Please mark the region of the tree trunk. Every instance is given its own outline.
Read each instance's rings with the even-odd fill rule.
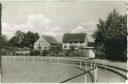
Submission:
[[[1,61],[2,63],[1,52],[1,37],[2,33],[1,35],[2,26],[1,21],[2,9],[1,2],[0,4],[0,73],[2,73],[2,68]]]

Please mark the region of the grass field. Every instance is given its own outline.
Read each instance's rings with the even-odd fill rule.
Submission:
[[[68,79],[84,72],[83,70],[79,69],[69,65],[58,64],[42,63],[41,62],[40,57],[35,57],[35,62],[31,61],[34,60],[30,57],[26,57],[26,62],[22,61],[24,60],[23,57],[17,56],[19,57],[16,57],[17,62],[14,62],[14,57],[13,57],[9,56],[11,57],[6,57],[6,60],[5,57],[2,57],[3,61],[2,62],[3,71],[2,82],[5,83],[57,83],[55,82],[59,83],[60,82]],[[125,80],[121,77],[120,76],[109,71],[104,70],[100,69],[98,69],[98,82],[103,82],[107,83],[114,82],[114,83],[121,82],[125,82]],[[82,75],[78,77],[68,81],[69,82],[77,83],[79,82],[83,82],[85,81],[85,77],[86,76]],[[89,74],[87,74],[87,82],[92,82],[91,78]],[[44,62],[49,61],[43,59]],[[66,61],[66,58],[62,58],[60,59],[65,59]],[[83,68],[85,68],[84,66]],[[88,68],[90,68],[89,66]]]
[[[47,83],[60,82],[67,79],[72,77],[81,73],[83,73],[83,71],[79,69],[73,67],[62,65],[55,64],[53,65],[54,64],[42,63],[20,63],[22,62],[15,63],[11,63],[7,62],[3,64],[1,65],[3,65],[3,69],[4,73],[3,72],[2,82],[5,83]],[[75,79],[72,81],[70,82],[84,82],[84,76],[80,76],[82,77],[78,77],[75,81]],[[88,76],[88,82],[91,82],[89,75]]]

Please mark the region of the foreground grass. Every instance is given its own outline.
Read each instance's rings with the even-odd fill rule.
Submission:
[[[5,83],[51,83],[60,82],[67,79],[79,74],[83,72],[82,70],[69,66],[65,65],[57,64],[41,63],[35,62],[34,64],[32,61],[32,57],[27,57],[27,62],[15,62],[13,61],[13,57],[7,57],[6,62],[3,58],[2,64],[4,73],[3,72],[2,82]],[[116,74],[105,70],[99,69],[98,70],[98,82],[108,82],[106,83],[115,82],[113,83],[121,82],[125,82],[125,80],[121,78],[121,77]],[[73,82],[77,83],[80,82],[84,82],[84,75],[83,75],[79,77],[69,81],[67,82]],[[72,60],[76,60],[76,58],[71,58],[61,57],[59,59]],[[88,75],[87,79],[88,81],[86,82],[91,82],[91,79],[89,75]],[[34,57],[39,61],[40,57],[36,56]],[[77,60],[81,60],[85,61],[85,60],[86,59],[77,58]],[[16,60],[21,60],[22,57],[18,56],[17,58],[19,58]],[[97,62],[101,62],[101,60],[94,60]],[[48,58],[49,60],[49,57],[42,57],[44,58]],[[55,57],[52,58],[58,59],[59,58]],[[90,61],[91,60],[86,60],[86,61]],[[106,63],[110,64],[109,62]],[[114,64],[113,62],[112,64]],[[116,62],[115,64],[117,64]],[[84,66],[83,68],[85,68]]]
[[[83,72],[82,70],[72,67],[68,66],[60,65],[56,64],[52,65],[54,64],[40,63],[19,63],[21,62],[17,63],[11,63],[7,62],[3,64],[3,68],[4,74],[3,72],[2,82],[5,83],[51,83],[60,82],[74,76],[79,74]],[[73,82],[84,82],[84,77],[80,77],[78,81],[77,79]]]

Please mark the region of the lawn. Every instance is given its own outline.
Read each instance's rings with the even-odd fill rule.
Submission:
[[[72,77],[81,73],[83,73],[83,70],[80,70],[80,69],[68,66],[55,64],[42,63],[38,63],[18,62],[14,63],[8,62],[4,62],[6,63],[2,63],[3,67],[3,71],[4,71],[2,79],[3,84],[4,83],[51,83],[60,82],[67,79]],[[73,82],[84,82],[84,76],[80,76],[80,79],[79,77],[75,80],[74,78]],[[92,82],[91,81],[89,77],[88,75],[88,82]]]
[[[48,63],[46,59],[49,59],[49,57],[43,57],[43,61],[41,57],[32,56],[36,59],[34,59],[35,62],[34,63],[32,58],[33,57],[26,57],[24,63],[24,58],[21,56],[16,57],[17,62],[14,62],[14,57],[9,56],[7,57],[2,57],[3,61],[2,62],[3,71],[2,82],[5,83],[56,83],[56,82],[58,83],[80,74],[84,72],[83,70],[76,68],[70,65],[58,64],[52,64]],[[114,82],[125,82],[125,80],[123,78],[116,74],[112,72],[106,70],[100,69],[98,67],[98,82],[103,82],[107,83]],[[85,80],[85,79],[84,75],[82,75],[78,77],[68,81],[69,82],[77,83],[80,82],[84,82]],[[63,57],[65,58],[60,58],[59,59],[68,60],[83,60],[81,59],[69,58]],[[92,82],[89,74],[87,74],[87,82]],[[53,57],[52,59],[57,59],[59,58]],[[87,67],[81,67],[84,69]],[[79,65],[74,65],[77,66],[79,67]],[[90,68],[89,66],[88,69]],[[52,60],[54,61],[56,60]],[[71,62],[72,64],[72,61]]]

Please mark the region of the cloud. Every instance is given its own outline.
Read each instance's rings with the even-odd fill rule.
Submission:
[[[94,40],[91,35],[96,31],[96,22],[90,22],[86,23],[79,24],[81,25],[79,26],[78,26],[70,31],[73,33],[87,33],[88,39],[90,41],[94,41]]]
[[[10,38],[15,35],[13,34],[18,30],[25,32],[30,31],[39,33],[41,35],[49,35],[54,37],[58,40],[61,41],[62,39],[63,34],[66,33],[64,30],[65,30],[64,28],[57,25],[53,25],[52,22],[53,21],[49,18],[41,14],[31,14],[33,15],[29,15],[25,24],[18,24],[20,25],[5,23],[7,22],[2,23],[3,31],[2,29],[3,33],[3,34],[7,35],[9,39]],[[83,32],[87,33],[89,41],[93,41],[93,38],[91,36],[92,32],[93,34],[96,29],[96,22],[89,22],[87,23],[82,23],[77,26],[75,27],[77,28],[73,28],[67,29],[67,33],[68,32],[75,33],[79,33]]]
[[[14,33],[18,30],[22,30],[20,31],[25,32],[29,31],[29,28],[31,28],[31,26],[24,24],[17,25],[13,24],[6,23],[2,23],[2,33],[8,36],[7,37],[9,40],[13,35],[14,37]]]
[[[33,15],[29,15],[27,21],[27,25],[31,25],[35,28],[39,28],[37,27],[41,28],[44,28],[50,24],[51,20],[49,18],[45,17],[41,14],[31,14]]]
[[[58,42],[62,42],[63,34],[65,33],[61,32],[57,32],[47,31],[48,32],[44,32],[43,35],[47,35],[55,37],[56,40],[58,40]]]
[[[83,26],[78,26],[74,29],[70,31],[73,33],[81,33],[85,32],[85,30]]]
[[[20,25],[5,23],[6,22],[2,23],[3,30],[3,34],[7,35],[9,39],[13,36],[14,36],[14,33],[18,30],[23,31],[21,32],[25,32],[30,31],[39,33],[41,35],[50,35],[56,38],[57,36],[57,39],[61,37],[62,37],[63,32],[59,32],[62,30],[60,27],[56,26],[52,26],[51,24],[51,20],[47,17],[46,17],[41,14],[36,14],[38,15],[35,14],[31,14],[33,15],[29,15],[27,20],[26,23],[27,24],[20,24]]]
[[[61,31],[61,28],[59,27],[53,27],[52,29],[51,27],[51,31],[49,27],[49,31],[53,32],[57,32]]]
[[[59,39],[61,35],[62,37],[62,32],[60,32],[61,30],[61,28],[57,26],[54,26],[50,23],[53,21],[49,18],[41,14],[33,14],[28,16],[27,25],[31,25],[32,26],[30,30],[34,32],[37,32],[41,35],[49,35],[54,37],[58,39],[58,37]]]
[[[49,35],[54,37],[59,36],[63,34],[63,32],[56,32],[58,33],[54,32],[48,31],[43,33],[45,34],[43,35]]]

